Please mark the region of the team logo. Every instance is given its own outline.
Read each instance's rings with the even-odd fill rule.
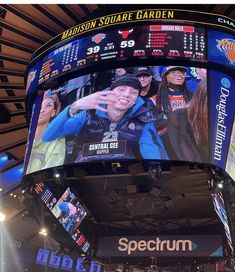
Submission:
[[[118,32],[122,37],[123,39],[127,39],[129,35],[129,34],[133,32],[133,28],[129,30],[119,30]]]
[[[220,51],[224,53],[230,64],[235,65],[235,40],[234,40],[230,38],[224,38],[226,39],[217,40],[217,47]]]
[[[98,34],[96,34],[96,35],[92,37],[92,41],[96,43],[97,44],[99,44],[104,38],[105,40],[106,34],[100,33]]]

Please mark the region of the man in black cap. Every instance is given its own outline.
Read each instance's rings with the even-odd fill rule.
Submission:
[[[143,106],[144,102],[139,96],[141,89],[141,85],[138,79],[133,75],[126,75],[115,80],[111,87],[110,91],[97,92],[76,101],[59,114],[51,123],[42,137],[42,141],[52,141],[60,137],[71,135],[76,135],[77,149],[76,151],[77,157],[75,161],[67,161],[67,163],[100,160],[148,158],[149,154],[148,150],[151,150],[151,159],[163,159],[168,157],[152,122],[148,120],[145,116],[147,109]]]
[[[147,99],[149,98],[157,93],[159,83],[153,78],[153,73],[151,67],[137,67],[136,69],[135,67],[134,73],[138,78],[141,84],[142,88],[140,94],[141,98],[145,101],[149,100]]]

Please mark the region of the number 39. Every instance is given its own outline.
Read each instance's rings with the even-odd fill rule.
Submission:
[[[87,49],[87,55],[91,55],[91,54],[99,52],[100,48],[99,46],[94,46],[96,47],[91,47]]]

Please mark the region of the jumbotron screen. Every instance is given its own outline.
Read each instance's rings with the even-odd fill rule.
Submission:
[[[143,11],[137,10],[98,18],[67,30],[35,53],[29,67],[26,87],[27,97],[36,93],[43,94],[41,112],[37,111],[33,119],[25,163],[26,174],[61,165],[106,160],[171,160],[207,163],[223,168],[234,179],[233,125],[234,121],[235,83],[233,75],[235,61],[234,54],[235,39],[231,30],[233,22],[208,14],[200,13],[201,22],[197,22],[199,14],[191,11]],[[125,91],[131,88],[136,90],[136,94],[128,94],[128,98],[120,98],[116,92],[124,86]],[[120,76],[129,75],[129,79],[120,82]],[[160,19],[160,15],[168,16],[167,20]],[[117,111],[116,106],[122,107],[122,111]]]
[[[209,162],[208,134],[207,75],[207,70],[203,68],[176,66],[150,66],[121,68],[90,74],[67,81],[55,88],[45,91],[41,106],[35,133],[34,140],[26,173],[30,173],[51,167],[67,164],[105,160],[127,160],[131,159],[142,160],[174,160],[204,162]],[[170,81],[172,85],[178,86],[176,91],[170,90],[167,100],[164,93]],[[145,86],[149,86],[148,94],[144,92]],[[160,97],[158,91],[159,87],[162,91]],[[165,78],[161,82],[159,78]]]

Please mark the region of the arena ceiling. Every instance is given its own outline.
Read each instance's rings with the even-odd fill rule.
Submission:
[[[21,202],[21,191],[19,186],[22,175],[22,168],[28,132],[26,121],[26,116],[24,100],[25,100],[25,92],[24,77],[26,68],[32,54],[38,48],[58,34],[71,27],[78,24],[84,20],[104,14],[109,12],[113,13],[123,9],[123,5],[91,4],[22,4],[4,4],[0,6],[0,154],[0,193],[1,199],[0,206],[0,210],[6,214],[9,227],[16,236],[24,240],[37,239],[38,227],[34,222],[28,227],[28,222],[22,221],[21,216],[25,211],[24,207]],[[229,4],[221,5],[216,4],[204,5],[156,5],[153,7],[168,8],[191,9],[220,14],[233,18],[235,17],[235,10],[234,5]],[[191,188],[187,190],[202,200],[203,205],[199,207],[199,210],[203,210],[208,201],[208,195],[205,196],[206,188],[201,183],[201,189]],[[199,183],[208,177],[199,175],[195,176]],[[204,220],[215,220],[207,214],[203,214]],[[106,206],[109,200],[102,198],[101,205]],[[194,213],[195,220],[200,219],[196,211]],[[189,213],[190,209],[186,209],[184,216]],[[17,232],[14,226],[19,226]],[[106,212],[113,212],[111,208]],[[27,232],[22,230],[27,227]],[[128,196],[122,197],[128,200]],[[130,211],[133,206],[129,205]],[[133,6],[136,10],[137,5]],[[183,202],[180,198],[179,202]],[[128,201],[132,203],[134,200]],[[180,208],[182,204],[177,207]]]

